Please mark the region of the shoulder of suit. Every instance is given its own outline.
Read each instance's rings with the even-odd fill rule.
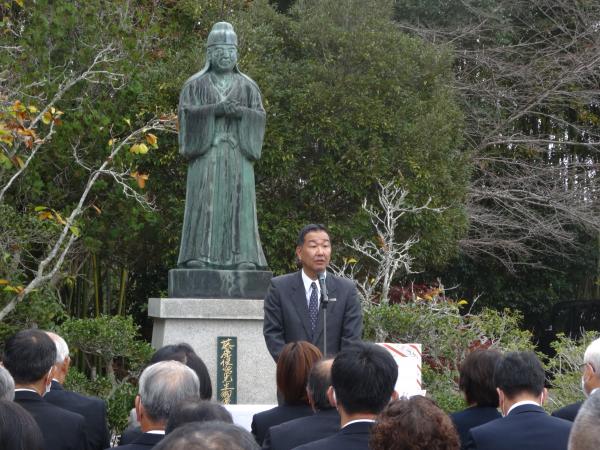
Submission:
[[[48,407],[52,408],[52,414],[56,416],[61,416],[61,420],[67,420],[75,422],[75,423],[80,422],[85,422],[84,418],[81,414],[73,412],[55,405],[49,402],[45,402],[48,406]]]

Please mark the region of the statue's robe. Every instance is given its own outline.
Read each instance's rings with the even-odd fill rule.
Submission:
[[[220,88],[212,80],[210,71],[204,71],[188,80],[181,91],[179,107],[179,152],[189,161],[185,212],[178,265],[183,266],[195,260],[205,267],[219,269],[234,269],[243,263],[253,263],[257,269],[265,269],[267,265],[258,234],[253,163],[260,158],[264,134],[266,117],[259,90],[255,83],[243,74],[233,72],[233,79],[228,88]],[[216,104],[226,99],[237,101],[242,117],[236,118],[215,116]]]

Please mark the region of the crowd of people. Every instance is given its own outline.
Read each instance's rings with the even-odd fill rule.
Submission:
[[[475,350],[461,364],[459,385],[469,408],[448,416],[433,400],[422,396],[399,398],[395,388],[399,368],[387,350],[375,344],[360,343],[342,350],[333,358],[324,357],[316,346],[304,341],[287,343],[279,355],[276,372],[279,406],[254,415],[250,432],[235,424],[231,414],[221,405],[211,400],[212,386],[207,367],[188,344],[165,346],[157,351],[141,375],[129,426],[119,437],[118,450],[228,449],[235,450],[292,450],[366,449],[379,450],[449,450],[468,449],[491,450],[527,449],[540,450],[592,450],[600,447],[600,339],[591,343],[583,357],[581,384],[587,399],[549,414],[542,408],[547,396],[545,373],[538,357],[533,352],[511,352],[503,354],[494,350]],[[0,371],[0,448],[4,450],[102,450],[111,446],[107,423],[106,402],[66,390],[63,386],[70,364],[69,350],[66,342],[57,334],[29,328],[6,340]]]

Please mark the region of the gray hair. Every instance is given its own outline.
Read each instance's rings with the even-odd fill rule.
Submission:
[[[15,386],[13,378],[7,369],[0,365],[0,400],[13,401],[14,397],[14,392]]]
[[[69,356],[69,350],[68,346],[66,342],[62,337],[55,333],[46,330],[46,334],[51,338],[54,343],[56,347],[57,353],[56,357],[55,364],[62,364]]]
[[[583,403],[577,415],[570,433],[568,447],[569,450],[583,450],[596,449],[600,448],[600,391],[596,391]]]
[[[192,422],[182,425],[174,430],[163,439],[153,450],[260,450],[260,447],[251,433],[237,425],[216,421],[210,421],[206,422]]]
[[[599,373],[600,369],[600,339],[596,339],[589,344],[584,354],[583,362],[591,364],[594,369],[594,373]]]
[[[143,371],[139,381],[139,392],[140,400],[149,418],[155,421],[166,421],[174,407],[183,400],[199,400],[200,382],[195,372],[185,365],[177,361],[162,361],[149,366]]]

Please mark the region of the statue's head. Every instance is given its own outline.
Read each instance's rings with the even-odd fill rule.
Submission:
[[[234,69],[237,63],[237,37],[231,24],[226,22],[219,22],[214,24],[207,40],[207,54],[211,69],[224,72],[231,71]]]

